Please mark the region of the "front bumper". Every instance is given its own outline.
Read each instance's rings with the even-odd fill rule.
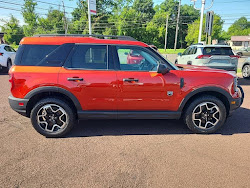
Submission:
[[[235,110],[239,108],[242,104],[244,100],[244,92],[241,86],[238,86],[239,92],[240,90],[241,97],[236,99],[232,99],[230,102],[230,110],[229,114],[230,114]]]
[[[8,97],[9,103],[12,109],[22,115],[27,117],[27,111],[26,109],[29,99],[24,99],[16,98],[12,96],[10,96]]]

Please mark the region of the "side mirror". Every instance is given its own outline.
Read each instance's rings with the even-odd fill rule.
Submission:
[[[161,64],[161,62],[158,66],[157,73],[160,73],[164,75],[165,74],[169,72],[170,70],[165,64]]]
[[[182,56],[182,53],[178,53],[177,55],[180,56]]]

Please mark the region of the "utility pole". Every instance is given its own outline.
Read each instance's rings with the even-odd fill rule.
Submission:
[[[88,0],[88,14],[89,28],[89,35],[92,35],[91,20],[91,16],[90,7],[90,0]]]
[[[190,0],[194,2],[194,8],[197,10],[201,10],[200,20],[199,33],[198,39],[198,43],[201,43],[202,29],[203,23],[203,19],[205,7],[205,0],[201,0],[202,4],[201,9],[197,9],[195,6],[195,2],[198,0]],[[213,5],[214,0],[212,0],[211,6],[208,8],[206,9],[210,9]]]
[[[165,47],[164,45],[165,52],[167,47],[167,42],[168,28],[168,24],[169,16],[167,13],[166,23],[166,27],[165,40]]]
[[[179,0],[178,12],[177,19],[176,28],[175,39],[174,50],[176,50],[177,42],[178,35],[179,25],[180,9],[181,5],[181,0]]]
[[[64,23],[65,35],[67,34],[68,26],[67,19],[66,18],[66,14],[65,10],[64,1],[62,0],[63,9],[64,15],[63,19]]]

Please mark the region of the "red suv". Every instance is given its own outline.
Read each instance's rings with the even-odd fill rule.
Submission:
[[[60,137],[69,131],[78,119],[178,119],[182,117],[189,128],[196,133],[213,133],[224,124],[228,115],[243,103],[243,91],[237,84],[237,79],[234,75],[222,70],[194,67],[179,68],[169,62],[146,44],[127,37],[118,36],[114,39],[107,39],[107,35],[104,40],[98,36],[91,37],[76,35],[38,35],[40,36],[22,38],[16,57],[14,66],[9,71],[12,95],[9,99],[10,106],[21,114],[31,118],[32,125],[40,133],[48,137]],[[128,58],[130,51],[136,52],[140,59],[139,63],[129,63]]]

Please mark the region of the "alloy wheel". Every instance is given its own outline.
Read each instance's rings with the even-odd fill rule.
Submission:
[[[208,129],[213,127],[217,125],[220,120],[221,116],[221,113],[219,108],[215,103],[211,102],[203,102],[195,107],[192,113],[192,120],[195,126],[201,129]]]
[[[40,127],[45,131],[52,133],[54,133],[62,131],[68,124],[69,119],[68,115],[65,110],[61,107],[55,104],[46,104],[39,109],[37,115],[37,122]]]

